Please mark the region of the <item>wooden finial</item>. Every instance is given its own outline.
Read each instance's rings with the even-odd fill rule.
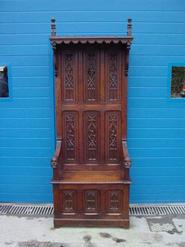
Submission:
[[[54,17],[52,17],[51,20],[51,36],[56,36],[56,21]]]
[[[132,36],[132,19],[129,18],[128,20],[127,27],[127,34],[128,36]]]

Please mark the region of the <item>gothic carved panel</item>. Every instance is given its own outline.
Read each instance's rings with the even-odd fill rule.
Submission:
[[[99,113],[95,111],[88,111],[90,112],[85,112],[84,122],[85,121],[84,127],[85,133],[84,135],[85,139],[85,151],[86,161],[93,162],[97,161],[98,159],[98,141],[99,143],[98,136],[98,130],[100,127],[98,123],[99,121]]]
[[[98,212],[98,195],[97,191],[86,191],[85,194],[85,212],[94,213]]]
[[[107,54],[107,92],[107,100],[111,102],[118,101],[120,98],[120,58],[118,52],[114,51],[113,51]]]
[[[66,162],[75,162],[77,159],[78,151],[77,153],[78,141],[78,133],[77,135],[78,127],[78,116],[77,112],[73,112],[71,111],[69,112],[63,112],[63,133],[64,153],[64,157]]]
[[[77,80],[76,75],[76,54],[71,51],[72,52],[66,52],[63,57],[63,69],[62,73],[63,79],[63,85],[62,89],[63,95],[63,101],[66,102],[75,102],[76,98],[76,92],[75,94],[77,84],[76,81]]]
[[[107,160],[110,162],[118,162],[119,160],[121,140],[120,122],[121,120],[120,112],[115,111],[111,111],[106,113],[106,126],[107,124],[106,132],[106,141],[107,147],[106,152]]]
[[[97,52],[90,52],[92,53],[87,52],[85,58],[85,83],[85,95],[84,97],[86,102],[91,103],[97,101],[98,95],[98,88],[97,76],[98,72],[97,69],[98,67]]]
[[[113,213],[120,213],[122,209],[122,191],[116,190],[114,191],[108,191],[108,212]]]
[[[67,191],[63,191],[63,207],[62,205],[63,209],[63,213],[74,213],[75,211],[75,191],[70,191],[71,190]]]

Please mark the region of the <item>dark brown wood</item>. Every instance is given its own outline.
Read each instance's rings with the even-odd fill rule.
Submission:
[[[56,21],[54,17],[51,19],[51,36],[56,36]]]
[[[127,27],[127,36],[132,37],[132,19],[129,18],[128,20]]]
[[[51,36],[50,41],[51,39],[51,43],[56,45],[67,44],[126,44],[131,41],[132,41],[132,37],[128,36],[125,37],[111,36],[106,37],[102,36],[84,37],[86,36],[80,37],[67,37]]]
[[[127,136],[127,80],[128,60],[130,45],[132,40],[131,33],[131,21],[128,22],[128,36],[124,37],[79,37],[68,38],[55,36],[56,32],[55,20],[52,19],[51,41],[54,50],[55,76],[57,144],[56,151],[52,159],[53,174],[54,216],[54,227],[67,226],[110,226],[129,227],[129,189],[130,183],[129,170],[131,162],[128,153],[126,140]]]
[[[62,150],[62,144],[61,140],[58,140],[57,142],[56,149],[55,153],[51,161],[51,162],[53,169],[57,168],[58,162],[59,164],[60,159],[62,156],[61,152]]]

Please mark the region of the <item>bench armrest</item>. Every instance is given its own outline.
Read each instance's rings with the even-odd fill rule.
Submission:
[[[58,164],[59,160],[61,156],[62,142],[61,140],[57,140],[56,148],[53,158],[51,160],[51,164],[53,168],[56,168]]]
[[[122,149],[123,161],[125,168],[130,168],[131,162],[131,160],[128,153],[127,141],[126,140],[122,140]]]

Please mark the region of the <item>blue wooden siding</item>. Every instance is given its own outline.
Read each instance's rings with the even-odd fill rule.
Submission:
[[[58,33],[65,35],[107,35],[111,34],[122,35],[126,30],[126,19],[130,16],[133,20],[133,29],[134,41],[130,55],[129,82],[128,115],[128,136],[129,150],[133,161],[131,173],[133,183],[131,189],[131,202],[176,202],[185,201],[185,99],[170,99],[169,92],[170,83],[169,68],[172,64],[185,63],[185,5],[183,0],[123,0],[98,0],[90,1],[84,0],[52,1],[0,0],[0,64],[9,66],[10,92],[12,96],[8,99],[0,99],[0,201],[31,202],[48,202],[52,200],[51,187],[49,183],[52,173],[50,166],[50,160],[54,147],[54,127],[52,65],[51,48],[49,43],[50,21],[51,16],[56,16]]]

